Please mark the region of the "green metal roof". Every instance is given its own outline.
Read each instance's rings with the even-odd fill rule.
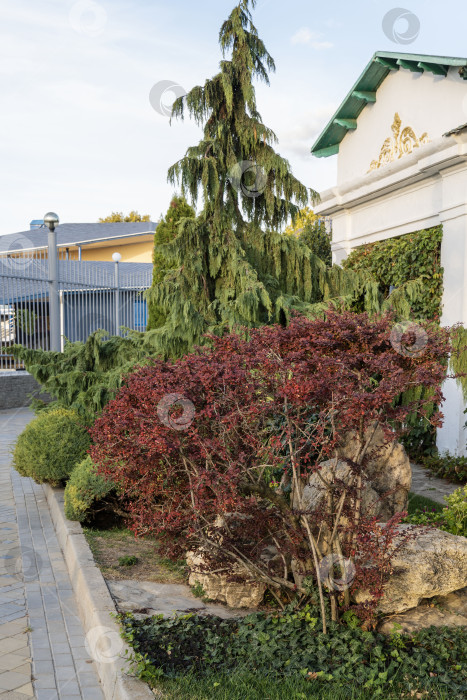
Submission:
[[[389,74],[402,68],[419,73],[427,72],[446,77],[449,68],[453,66],[459,67],[459,72],[462,78],[467,81],[467,58],[460,58],[386,52],[376,52],[342,103],[312,147],[311,152],[315,157],[326,157],[338,153],[340,143],[348,132],[357,128],[357,118],[368,103],[376,102],[376,93],[381,84]]]

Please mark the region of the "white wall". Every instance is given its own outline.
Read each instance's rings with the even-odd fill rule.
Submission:
[[[377,241],[442,224],[443,234],[441,261],[444,268],[444,287],[442,325],[449,326],[459,323],[467,325],[467,128],[458,135],[443,137],[447,131],[467,122],[467,81],[462,80],[453,68],[445,79],[426,74],[420,75],[401,70],[389,76],[378,91],[376,104],[365,108],[358,120],[358,130],[348,133],[341,145],[338,169],[339,173],[337,186],[323,193],[321,203],[316,212],[332,219],[334,260],[339,263],[354,248],[365,243]],[[466,456],[467,431],[463,428],[467,417],[464,413],[465,404],[456,380],[447,380],[444,386],[446,400],[441,408],[445,416],[443,428],[438,431],[437,443],[440,450]],[[419,137],[426,130],[432,141],[394,162],[368,173],[371,160],[377,158],[384,139],[390,135],[395,111],[401,115],[403,126],[411,126]]]
[[[446,78],[426,72],[422,74],[412,72],[402,68],[389,74],[378,90],[375,103],[367,105],[359,116],[356,130],[347,133],[340,145],[338,160],[338,184],[364,174],[369,170],[371,162],[378,159],[382,145],[386,138],[392,135],[391,127],[397,111],[402,119],[402,127],[411,126],[419,139],[425,131],[431,140],[441,137],[445,133],[467,121],[467,83],[459,75],[457,66],[449,70]]]

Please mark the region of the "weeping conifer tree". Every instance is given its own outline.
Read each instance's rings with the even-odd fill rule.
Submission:
[[[202,196],[203,208],[198,218],[181,220],[177,238],[165,248],[178,262],[178,266],[148,292],[149,303],[165,309],[166,324],[147,334],[147,343],[166,355],[177,356],[184,353],[207,332],[219,333],[238,324],[251,326],[286,318],[290,310],[313,298],[313,284],[323,266],[320,260],[311,255],[307,247],[269,230],[280,228],[316,195],[293,176],[288,162],[275,151],[276,135],[263,123],[257,108],[253,80],[260,80],[269,85],[269,72],[275,69],[274,62],[253,25],[250,10],[256,0],[241,0],[221,27],[219,41],[224,57],[230,52],[230,60],[221,60],[219,73],[174,103],[172,118],[183,118],[187,114],[205,129],[200,144],[188,149],[184,157],[169,169],[169,181],[179,186],[196,203]]]
[[[175,266],[147,292],[149,305],[158,308],[165,318],[164,324],[147,333],[145,343],[148,351],[174,357],[184,354],[207,333],[219,334],[238,325],[251,326],[276,322],[286,323],[294,310],[309,314],[323,311],[330,303],[347,308],[361,295],[364,299],[364,308],[372,313],[381,309],[377,282],[364,273],[327,267],[303,241],[279,232],[310,201],[317,201],[317,195],[293,176],[288,162],[275,151],[276,136],[262,121],[256,105],[254,80],[269,83],[269,73],[276,68],[252,21],[251,10],[257,0],[241,0],[221,27],[219,41],[224,58],[220,63],[220,71],[202,86],[197,86],[174,103],[172,117],[182,119],[187,115],[203,128],[203,137],[198,145],[188,148],[186,155],[169,169],[168,179],[196,204],[202,197],[202,211],[195,219],[181,219],[175,240],[160,247],[159,253],[175,261]],[[404,288],[394,298],[407,307]],[[409,296],[417,291],[408,288]]]

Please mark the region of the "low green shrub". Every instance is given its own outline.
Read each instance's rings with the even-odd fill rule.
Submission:
[[[41,411],[33,421],[28,424],[17,440],[13,456],[13,465],[22,476],[32,477],[38,483],[48,482],[53,485],[60,485],[68,479],[74,468],[85,456],[90,443],[90,438],[86,428],[75,411],[64,408],[53,408],[55,409]]]
[[[420,460],[422,465],[427,468],[435,476],[446,479],[452,482],[466,484],[467,482],[467,457],[456,457],[445,453],[441,455],[431,456],[425,456]]]
[[[428,499],[424,499],[429,505],[422,508],[409,509],[409,514],[404,520],[405,523],[420,525],[431,525],[455,535],[467,537],[467,486],[458,489],[444,499],[447,505],[444,508],[438,504],[430,503]]]
[[[65,488],[64,501],[65,514],[68,519],[83,522],[91,512],[96,504],[107,496],[115,489],[115,485],[110,481],[105,479],[97,473],[96,469],[92,462],[91,458],[88,456],[75,467]]]
[[[439,512],[432,509],[422,508],[424,509],[418,509],[413,513],[404,518],[403,522],[416,525],[432,526],[437,527],[440,529],[445,529],[446,522],[443,515],[443,511]]]
[[[199,581],[196,581],[194,585],[192,586],[191,587],[191,591],[194,596],[201,599],[206,598],[206,593],[202,585]]]
[[[450,495],[444,498],[448,506],[443,511],[443,515],[446,522],[446,526],[442,528],[445,529],[453,534],[460,535],[467,537],[467,484],[464,488],[460,488]]]
[[[426,418],[414,415],[409,417],[410,423],[409,430],[401,436],[400,441],[404,447],[410,459],[416,462],[422,462],[425,458],[430,457],[436,454],[436,430],[429,422]],[[401,396],[401,401],[404,399]]]
[[[290,610],[274,617],[257,612],[242,619],[228,619],[190,614],[175,618],[165,618],[161,615],[139,620],[127,613],[119,615],[123,637],[133,649],[133,663],[136,674],[154,686],[164,677],[175,678],[191,675],[196,678],[211,678],[218,674],[252,673],[278,679],[297,676],[321,682],[325,693],[328,685],[338,688],[357,687],[367,693],[367,697],[387,696],[400,687],[408,696],[418,693],[433,697],[439,683],[454,698],[464,698],[467,691],[467,668],[464,663],[467,653],[467,630],[460,628],[429,628],[410,636],[397,633],[387,636],[351,625],[330,623],[328,635],[320,631],[319,614],[310,608],[297,613]]]

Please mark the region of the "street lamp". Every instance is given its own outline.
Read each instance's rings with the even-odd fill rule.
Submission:
[[[59,216],[54,212],[49,212],[44,215],[43,221],[49,230],[48,237],[48,261],[49,283],[49,310],[50,332],[50,349],[59,352],[61,348],[59,296],[57,242],[55,226],[59,224]]]
[[[49,230],[53,232],[55,230],[55,226],[59,224],[59,218],[57,214],[53,212],[48,212],[48,213],[44,215],[44,219],[43,220],[46,225],[49,229]]]
[[[120,304],[119,281],[119,263],[122,258],[121,252],[114,252],[112,255],[112,259],[115,264],[115,314],[116,330],[115,334],[120,336]]]

